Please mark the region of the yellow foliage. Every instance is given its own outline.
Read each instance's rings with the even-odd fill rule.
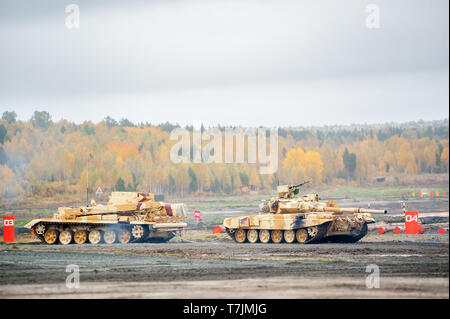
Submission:
[[[213,191],[231,193],[250,191],[263,188],[272,189],[278,183],[296,183],[309,179],[316,183],[338,184],[347,183],[343,159],[343,153],[346,148],[356,155],[356,168],[354,178],[358,182],[368,180],[372,177],[387,174],[446,173],[449,168],[449,146],[448,138],[442,140],[439,136],[418,138],[425,135],[419,130],[405,130],[400,134],[393,134],[391,129],[384,128],[370,134],[353,136],[353,132],[324,134],[320,138],[314,133],[285,134],[278,136],[279,156],[279,170],[274,175],[260,175],[257,164],[239,163],[215,164],[197,163],[175,164],[170,161],[170,149],[175,142],[169,139],[169,133],[158,127],[109,127],[103,123],[96,124],[90,123],[85,124],[95,129],[95,133],[90,133],[67,121],[60,121],[45,132],[32,126],[29,122],[19,122],[6,125],[9,139],[1,146],[5,153],[8,165],[0,166],[0,197],[24,192],[24,188],[35,195],[58,194],[65,189],[70,193],[79,192],[84,201],[89,166],[89,182],[91,191],[99,186],[105,191],[112,190],[120,177],[127,185],[136,186],[139,190],[159,193],[176,192],[181,193],[190,191],[191,177],[188,173],[190,167],[195,174],[198,192],[207,193]]]
[[[296,149],[292,149],[288,151],[284,160],[283,161],[283,168],[286,170],[290,170],[291,172],[288,177],[289,183],[293,183],[307,179],[310,179],[315,182],[320,182],[322,181],[324,169],[320,154],[314,151],[309,151],[305,153],[301,148]]]
[[[107,150],[116,153],[121,159],[126,160],[126,159],[139,156],[139,153],[135,145],[130,144],[117,141],[111,141],[107,146]]]
[[[443,149],[440,160],[442,166],[447,168],[447,172],[448,171],[449,163],[449,146],[447,146]]]

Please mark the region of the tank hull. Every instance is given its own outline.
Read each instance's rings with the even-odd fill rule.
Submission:
[[[60,207],[52,218],[36,219],[25,225],[45,244],[82,244],[89,243],[93,244],[104,243],[110,244],[114,243],[151,242],[163,242],[169,240],[177,235],[181,235],[187,224],[181,221],[187,218],[183,204],[170,204],[154,201],[152,194],[128,192],[116,192],[111,195],[108,205],[96,205],[94,201],[90,207]]]
[[[329,212],[310,212],[312,213],[280,214],[257,214],[248,216],[225,218],[223,225],[228,233],[237,243],[248,242],[265,242],[264,236],[271,236],[269,242],[302,243],[316,243],[326,241],[333,241],[356,242],[366,235],[367,231],[367,224],[376,222],[368,213],[350,213],[337,215]],[[292,233],[296,234],[294,240],[292,240]],[[274,239],[272,239],[272,233],[276,233]],[[258,239],[254,241],[256,235]],[[282,240],[278,241],[281,236]]]

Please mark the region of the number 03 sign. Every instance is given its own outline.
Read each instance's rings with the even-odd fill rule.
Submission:
[[[408,234],[419,234],[419,214],[416,210],[416,212],[405,212],[405,233]]]
[[[3,236],[4,242],[14,242],[14,216],[3,216]]]

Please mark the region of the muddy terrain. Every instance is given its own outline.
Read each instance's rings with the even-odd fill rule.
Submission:
[[[378,223],[372,225],[369,235],[356,244],[336,244],[326,243],[311,245],[289,244],[236,244],[225,234],[212,234],[212,226],[221,224],[224,217],[243,215],[256,212],[254,207],[244,207],[202,211],[203,223],[197,223],[192,216],[188,220],[188,227],[182,241],[177,237],[164,244],[67,245],[43,245],[33,240],[31,235],[17,232],[15,244],[0,244],[0,298],[268,298],[448,298],[449,251],[448,216],[423,218],[424,233],[419,235],[394,234],[391,228],[401,222],[402,210],[401,203],[393,201],[387,202],[373,201],[370,208],[388,208],[389,215],[376,215]],[[448,199],[438,200],[418,200],[408,203],[409,209],[427,213],[448,211]],[[80,273],[80,288],[66,288],[66,280],[70,273],[66,272],[67,265],[78,265]],[[366,278],[370,273],[369,264],[379,268],[380,276],[380,287],[371,289],[366,286]],[[367,207],[368,203],[341,200],[340,205],[344,207]],[[381,225],[387,233],[380,235],[375,229]],[[445,234],[436,234],[438,226],[447,229]]]
[[[288,245],[284,244],[237,244],[223,240],[184,243],[170,242],[166,244],[88,245],[51,246],[34,244],[0,245],[0,298],[23,297],[137,297],[212,298],[216,297],[269,298],[324,297],[448,297],[448,235],[442,235],[443,242],[433,239],[426,241],[390,241],[386,242],[366,241],[355,244]],[[379,289],[367,289],[365,282],[367,276],[366,267],[372,264],[378,265],[380,271],[381,285]],[[80,289],[69,289],[64,285],[67,277],[66,266],[70,264],[78,265],[80,270]],[[311,295],[307,292],[310,287],[315,291]]]

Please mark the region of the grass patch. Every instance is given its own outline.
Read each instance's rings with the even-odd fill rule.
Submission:
[[[382,186],[360,187],[355,187],[341,186],[341,187],[330,189],[332,190],[327,190],[322,193],[322,197],[333,198],[362,199],[391,200],[409,199],[412,198],[412,193],[415,192],[417,199],[421,188],[417,187],[407,186]],[[437,191],[442,195],[444,191],[448,193],[448,188],[440,187],[427,187],[428,190],[433,192]]]
[[[6,216],[11,215],[15,216],[17,215],[21,216],[25,215],[36,216],[42,215],[40,216],[53,216],[53,214],[57,211],[55,210],[46,209],[44,210],[16,210],[0,211],[0,216]]]
[[[232,239],[225,233],[213,234],[212,231],[187,231],[183,236],[183,240],[189,241],[204,242],[208,242],[220,240],[221,241],[232,241]]]

